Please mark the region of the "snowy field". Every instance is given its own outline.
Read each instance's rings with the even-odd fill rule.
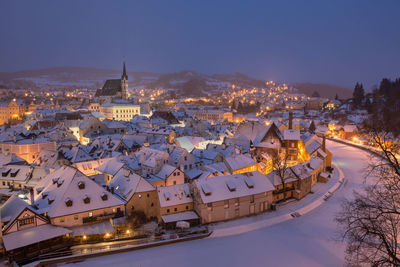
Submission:
[[[332,142],[327,142],[328,147],[334,155],[333,163],[341,168],[347,181],[331,198],[320,206],[303,216],[274,225],[236,235],[203,239],[164,246],[89,259],[81,262],[69,263],[63,266],[143,266],[243,266],[344,266],[344,244],[335,240],[337,229],[334,220],[334,215],[340,208],[340,201],[345,197],[351,197],[354,189],[359,189],[362,185],[364,176],[363,171],[370,157],[367,153],[356,148]]]

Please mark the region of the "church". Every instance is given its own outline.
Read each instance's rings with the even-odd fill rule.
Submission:
[[[123,75],[122,73],[121,79],[114,79],[106,80],[106,81],[102,89],[97,90],[96,95],[96,97],[98,97],[101,99],[105,99],[110,100],[115,98],[124,99],[128,99],[128,77],[126,73],[126,66],[124,61],[123,68]]]

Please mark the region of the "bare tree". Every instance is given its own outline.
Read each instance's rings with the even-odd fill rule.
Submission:
[[[364,188],[361,192],[355,192],[354,199],[344,201],[341,212],[338,213],[336,219],[340,226],[343,239],[347,241],[346,253],[347,255],[346,259],[350,265],[355,266],[363,265],[374,266],[400,266],[400,191],[400,168],[398,158],[399,147],[394,143],[392,134],[384,126],[375,122],[364,126],[365,133],[368,133],[373,141],[379,149],[378,156],[374,157],[368,167],[368,181],[371,183]]]
[[[277,176],[278,176],[283,187],[283,197],[284,195],[283,201],[285,201],[287,197],[287,180],[292,177],[288,175],[289,173],[287,172],[289,167],[288,162],[289,155],[286,150],[283,155],[276,150],[273,150],[271,153],[272,162],[272,166]]]

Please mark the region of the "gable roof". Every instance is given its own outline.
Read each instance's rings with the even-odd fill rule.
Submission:
[[[12,195],[4,204],[1,208],[1,221],[3,222],[7,222],[7,224],[3,227],[3,231],[6,231],[7,229],[24,210],[27,209],[36,214],[37,214],[35,210],[27,203],[18,197],[19,196]]]
[[[142,177],[134,173],[131,173],[128,169],[121,168],[111,181],[108,186],[116,188],[114,192],[127,201],[137,192],[141,192],[152,191],[156,189]]]

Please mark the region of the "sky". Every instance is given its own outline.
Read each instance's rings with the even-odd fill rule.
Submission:
[[[262,1],[210,0],[110,1],[95,0],[91,1],[74,0],[64,1],[24,1],[0,0],[0,72],[67,66],[92,67],[107,69],[121,69],[122,61],[126,60],[128,71],[143,71],[163,73],[191,70],[207,74],[241,72],[257,78],[276,81],[328,83],[352,88],[356,82],[363,82],[367,89],[377,84],[383,77],[394,78],[400,77],[400,0],[296,0]]]

